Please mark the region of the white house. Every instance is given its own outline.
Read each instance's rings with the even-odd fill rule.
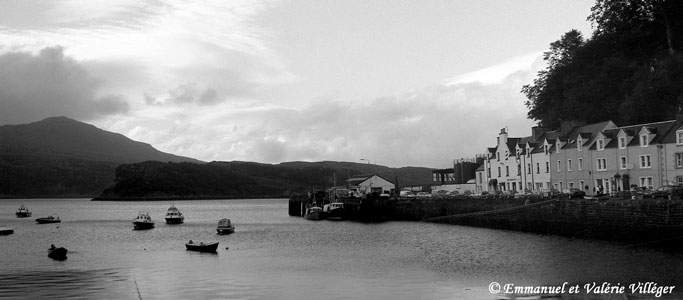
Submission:
[[[358,175],[350,178],[346,180],[346,184],[349,189],[353,191],[362,195],[374,193],[381,194],[390,194],[394,192],[395,188],[395,184],[392,182],[378,175]]]

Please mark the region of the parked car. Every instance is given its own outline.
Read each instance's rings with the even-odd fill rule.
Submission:
[[[558,197],[561,193],[556,189],[551,189],[543,193],[544,198],[554,198]]]
[[[570,188],[563,193],[568,196],[569,199],[580,199],[584,198],[586,194],[585,191],[582,190],[577,188]]]
[[[664,185],[666,186],[661,186],[661,187],[652,192],[650,196],[653,198],[664,198],[679,197],[683,196],[683,187],[681,186],[674,186]]]
[[[415,195],[419,198],[427,198],[431,197],[431,194],[430,194],[426,192],[419,192]]]

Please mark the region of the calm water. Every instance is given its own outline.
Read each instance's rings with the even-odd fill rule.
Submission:
[[[683,285],[683,255],[676,252],[611,243],[479,228],[412,222],[393,222],[366,224],[344,221],[313,221],[287,216],[287,199],[180,201],[174,203],[187,217],[182,225],[165,225],[163,217],[171,202],[93,202],[86,199],[51,199],[46,200],[0,200],[0,226],[14,227],[14,235],[0,236],[0,299],[342,299],[498,299],[487,291],[491,282],[533,285],[592,282],[618,284],[652,281],[662,285]],[[197,241],[220,241],[218,254],[187,253],[183,244],[190,239]],[[139,210],[148,210],[157,224],[155,230],[133,231],[131,222]],[[217,220],[228,217],[237,225],[235,234],[220,236],[214,231]],[[69,249],[68,260],[61,262],[48,259],[46,251],[51,243]],[[34,218],[57,213],[63,221],[59,224],[36,225]],[[23,203],[34,213],[31,218],[16,219],[13,212]]]

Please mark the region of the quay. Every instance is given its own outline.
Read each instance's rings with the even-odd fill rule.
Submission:
[[[623,242],[634,244],[670,247],[683,247],[683,200],[678,198],[668,199],[616,198],[594,199],[543,198],[487,197],[462,197],[435,198],[337,199],[343,202],[350,220],[395,221],[415,221],[519,231],[533,233]],[[293,195],[289,200],[289,215],[294,216],[303,216],[306,206],[312,204],[312,198],[305,195]],[[317,198],[320,206],[325,203],[321,198]]]

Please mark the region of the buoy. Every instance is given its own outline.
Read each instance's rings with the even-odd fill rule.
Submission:
[[[224,248],[227,250],[230,248],[228,247]]]

